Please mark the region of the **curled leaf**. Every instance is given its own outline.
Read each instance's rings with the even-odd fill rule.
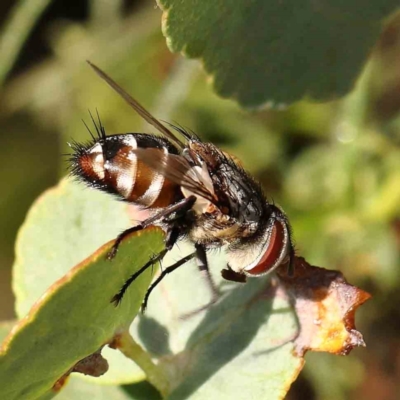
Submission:
[[[340,271],[329,270],[309,265],[303,258],[295,257],[295,271],[293,276],[289,276],[285,268],[281,268],[278,274],[285,289],[292,298],[299,323],[299,332],[295,340],[295,350],[298,355],[303,356],[307,350],[324,351],[336,354],[347,355],[355,346],[366,346],[361,333],[355,329],[355,313],[358,307],[371,297],[368,293],[348,283]]]

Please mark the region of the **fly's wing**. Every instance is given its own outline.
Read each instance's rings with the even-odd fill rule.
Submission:
[[[184,144],[167,128],[162,124],[154,117],[136,100],[131,96],[123,89],[110,77],[103,71],[95,65],[88,61],[87,62],[99,76],[113,89],[146,121],[173,142],[180,148],[184,148]]]
[[[167,154],[163,153],[151,148],[140,148],[133,150],[138,159],[142,161],[152,169],[161,174],[169,180],[179,185],[190,192],[207,200],[215,204],[217,200],[213,191],[212,183],[207,171],[198,166],[191,165],[187,159],[181,155]]]
[[[152,169],[171,181],[180,185],[183,189],[212,203],[216,204],[217,200],[213,192],[213,186],[208,172],[204,167],[194,166],[184,157],[179,155],[175,155],[168,153],[167,155],[154,148],[138,148],[133,151],[137,158],[142,161]],[[172,132],[155,118],[139,103],[134,99],[110,77],[98,67],[88,61],[88,63],[100,77],[124,99],[140,116],[153,126],[167,138],[176,144],[182,151],[186,146]]]

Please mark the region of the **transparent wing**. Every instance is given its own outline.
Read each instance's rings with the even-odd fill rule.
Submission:
[[[151,168],[164,176],[171,181],[206,199],[215,204],[217,200],[215,196],[207,186],[205,180],[189,162],[187,159],[182,156],[173,154],[160,152],[159,150],[150,148],[139,148],[134,150],[134,152],[138,158]]]
[[[98,67],[89,61],[87,61],[88,63],[101,78],[113,89],[144,119],[151,125],[155,127],[155,128],[181,148],[185,146],[169,129],[162,124],[154,117],[137,101],[131,96],[122,88],[110,77]]]

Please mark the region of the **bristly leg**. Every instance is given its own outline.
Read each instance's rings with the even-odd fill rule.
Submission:
[[[106,257],[108,260],[112,260],[116,255],[119,247],[123,239],[132,233],[136,232],[145,228],[146,227],[144,224],[140,224],[133,227],[127,229],[120,234],[119,234],[114,243],[111,249],[108,253]]]
[[[206,282],[210,290],[212,298],[211,302],[214,303],[219,299],[220,295],[219,291],[217,287],[209,270],[207,255],[205,250],[203,246],[196,244],[196,263],[199,270]]]
[[[182,315],[180,317],[181,320],[186,320],[207,309],[213,305],[220,299],[221,295],[209,270],[207,255],[205,250],[203,246],[196,244],[196,262],[197,266],[211,293],[211,300],[205,304],[200,307]]]
[[[155,256],[152,257],[146,264],[127,279],[123,285],[118,293],[113,296],[110,302],[117,306],[119,305],[126,291],[133,281],[137,278],[145,271],[156,263],[160,261],[164,258],[166,254],[169,250],[166,248],[163,250]]]
[[[293,246],[291,246],[289,253],[289,260],[287,270],[288,276],[293,277],[294,273],[294,264],[295,250]]]
[[[126,230],[119,234],[111,250],[107,255],[107,260],[112,260],[116,256],[119,247],[124,238],[130,235],[130,234],[146,228],[147,227],[159,221],[163,221],[167,223],[172,223],[166,219],[173,213],[179,213],[183,215],[192,208],[196,200],[196,196],[190,196],[183,199],[178,202],[171,205],[167,207],[158,213],[147,219],[140,224],[130,228]],[[166,244],[168,241],[167,237]],[[176,231],[171,231],[172,233]]]
[[[151,266],[152,267],[157,262],[161,263],[161,262],[169,250],[170,251],[178,239],[179,237],[179,229],[172,227],[167,233],[165,244],[165,249],[151,258],[141,269],[137,271],[129,278],[125,282],[118,293],[114,295],[110,302],[114,303],[117,306],[121,302],[124,295],[126,291],[133,281],[137,279],[141,274]]]
[[[197,252],[194,252],[184,257],[180,260],[174,264],[166,268],[160,275],[151,285],[147,291],[142,304],[141,308],[141,312],[144,313],[147,307],[148,300],[150,295],[153,290],[162,280],[166,275],[172,272],[195,257],[196,253]]]

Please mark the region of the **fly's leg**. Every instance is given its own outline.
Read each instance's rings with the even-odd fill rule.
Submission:
[[[147,291],[143,301],[141,309],[142,313],[144,313],[147,307],[148,300],[151,293],[154,289],[162,280],[166,275],[172,272],[195,257],[196,253],[194,252],[184,257],[180,260],[174,264],[166,268],[160,275],[151,285]]]
[[[111,300],[112,303],[117,306],[121,301],[126,291],[132,283],[135,280],[145,271],[150,267],[151,267],[156,263],[162,261],[168,251],[170,251],[178,239],[179,237],[179,228],[172,227],[167,233],[165,244],[165,248],[159,253],[150,259],[146,264],[127,279],[117,294],[115,294]]]
[[[194,310],[184,314],[180,316],[180,319],[185,320],[190,318],[207,309],[214,304],[220,299],[221,295],[209,270],[207,255],[205,249],[202,245],[196,244],[196,260],[197,266],[211,293],[211,300],[207,303],[200,307]]]
[[[160,222],[164,220],[168,222],[167,218],[174,213],[179,213],[179,215],[183,215],[192,208],[196,200],[196,196],[189,196],[165,208],[153,216],[152,216],[136,226],[129,228],[118,235],[112,248],[107,255],[107,259],[112,260],[116,256],[119,246],[124,239],[132,233],[139,231],[157,222]]]
[[[207,284],[210,290],[212,299],[210,303],[211,304],[215,303],[219,298],[221,296],[219,291],[209,270],[207,255],[204,246],[196,244],[196,263],[198,268],[200,272]]]
[[[146,264],[127,279],[117,294],[116,294],[112,297],[111,302],[112,303],[116,306],[118,306],[122,300],[123,297],[126,291],[132,283],[137,278],[145,271],[150,267],[152,266],[157,262],[161,261],[165,256],[168,251],[168,249],[164,249],[159,253],[155,256],[150,259]]]
[[[127,229],[118,235],[111,249],[108,253],[106,257],[108,260],[112,260],[116,255],[119,247],[122,241],[128,236],[132,233],[139,231],[143,229],[148,225],[144,224],[147,222],[145,220],[143,223]]]

